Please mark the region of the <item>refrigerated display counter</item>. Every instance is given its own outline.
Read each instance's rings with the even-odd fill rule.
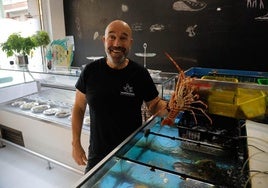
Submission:
[[[12,78],[12,81],[0,84],[0,93],[2,100],[0,106],[0,130],[2,134],[2,138],[19,145],[33,152],[59,162],[77,170],[83,172],[83,167],[78,166],[72,159],[71,132],[71,110],[75,94],[75,88],[73,84],[77,81],[77,76],[71,73],[65,72],[53,72],[31,71],[25,67],[13,67],[13,69],[0,69],[1,76],[7,75]],[[85,122],[82,130],[81,139],[81,143],[85,148],[88,147],[89,141],[89,124],[88,117],[85,117]]]
[[[18,98],[1,104],[1,109],[14,114],[32,118],[38,120],[46,122],[60,126],[63,126],[67,128],[71,128],[71,115],[72,105],[74,100],[75,92],[73,91],[54,88],[42,87],[40,91],[36,93]],[[84,119],[84,123],[83,130],[89,130],[89,113],[87,107],[87,111]]]

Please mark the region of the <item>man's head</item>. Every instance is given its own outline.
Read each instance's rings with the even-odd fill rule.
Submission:
[[[121,20],[116,20],[114,21],[113,21],[107,26],[105,30],[105,34],[103,37],[103,41],[107,58],[109,62],[115,65],[119,65],[125,62],[125,60],[128,54],[131,47],[133,41],[132,36],[132,32],[130,26],[125,22]]]

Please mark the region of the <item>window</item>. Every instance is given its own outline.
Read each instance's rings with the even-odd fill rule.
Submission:
[[[15,32],[19,32],[23,36],[29,36],[35,33],[36,31],[41,29],[40,15],[39,10],[39,0],[0,0],[0,29],[1,27],[0,43],[5,42],[10,34]],[[29,66],[42,66],[42,60],[41,49],[36,49],[32,57],[29,57]],[[7,57],[5,53],[0,49],[0,67],[10,67],[9,62],[15,60],[15,57]]]

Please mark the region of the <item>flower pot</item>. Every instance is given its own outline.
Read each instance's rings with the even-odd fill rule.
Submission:
[[[28,56],[26,55],[18,55],[16,56],[17,64],[20,66],[24,66],[28,65]]]

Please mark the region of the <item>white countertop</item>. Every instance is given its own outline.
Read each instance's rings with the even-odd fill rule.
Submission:
[[[251,181],[252,185],[252,188],[267,188],[268,184],[268,125],[266,124],[259,123],[252,121],[248,120],[246,121],[247,139],[248,143],[249,167],[251,172],[250,173],[250,177],[248,181]],[[266,173],[261,173],[264,172]]]

